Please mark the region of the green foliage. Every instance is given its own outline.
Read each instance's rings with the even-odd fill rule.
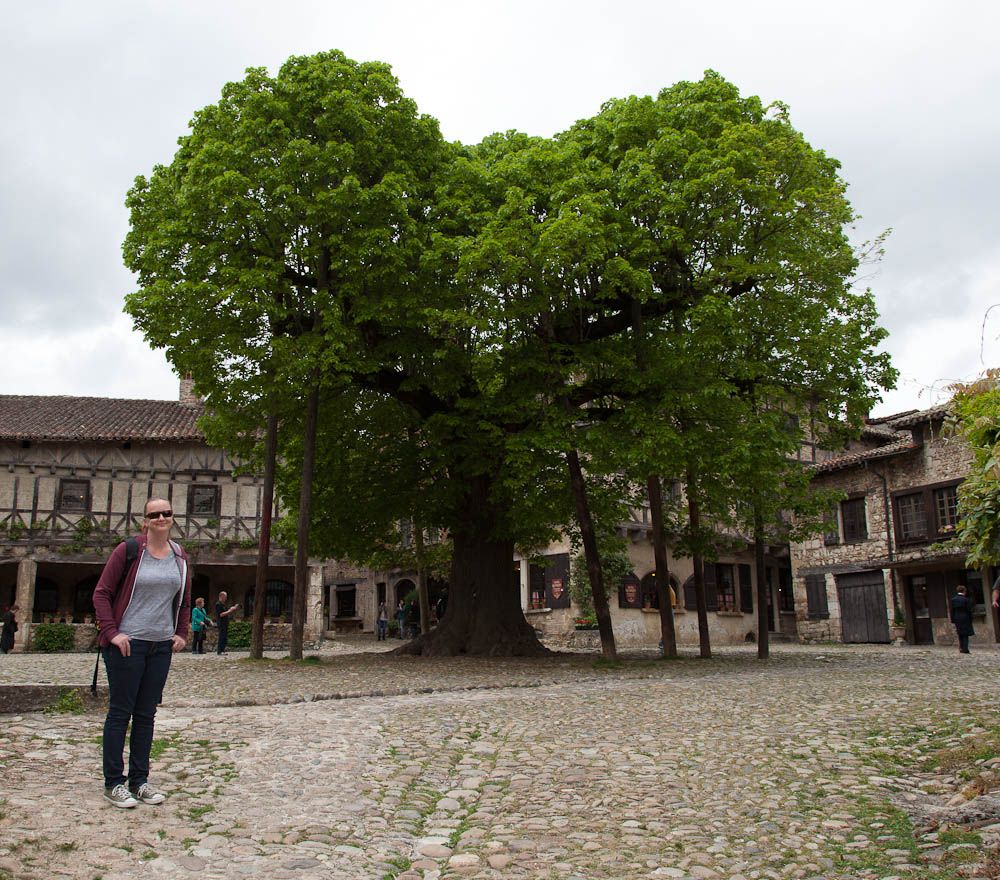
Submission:
[[[369,556],[365,563],[370,568],[383,571],[390,570],[416,571],[418,567],[416,549],[411,538],[407,547],[402,546],[401,537],[397,531],[390,539],[391,543],[380,546]],[[436,543],[424,545],[420,564],[427,575],[441,581],[446,581],[449,577],[453,551],[453,542],[448,539]]]
[[[238,648],[242,649],[250,647],[252,623],[252,620],[234,620],[229,624],[228,637],[228,645],[233,648]]]
[[[836,161],[807,144],[780,103],[767,107],[712,71],[648,97],[613,100],[553,139],[498,133],[471,147],[445,144],[433,119],[419,115],[384,63],[356,63],[337,51],[289,59],[274,78],[259,68],[224,88],[219,102],[198,111],[172,162],[136,180],[127,198],[132,220],[123,253],[140,286],[125,304],[136,325],[204,395],[212,413],[203,424],[208,439],[256,466],[261,461],[260,426],[274,412],[282,425],[276,485],[288,515],[276,526],[277,539],[294,544],[304,457],[302,400],[318,386],[320,403],[309,553],[412,568],[418,561],[401,548],[395,524],[418,515],[422,528],[446,528],[460,560],[489,543],[542,547],[573,517],[566,454],[579,449],[601,530],[622,521],[632,490],[622,475],[696,476],[688,487],[717,523],[776,522],[779,508],[808,508],[804,477],[786,462],[802,433],[788,429],[787,412],[807,414],[815,424],[856,423],[881,386],[891,381],[870,292],[855,293],[849,281],[858,263],[845,234],[854,217]],[[452,546],[428,547],[419,567],[443,575]],[[710,530],[679,530],[682,549],[705,549]],[[609,557],[608,589],[619,582]]]
[[[86,707],[77,688],[61,687],[56,702],[44,710],[46,714],[81,714],[86,711]]]
[[[617,592],[626,576],[633,573],[632,564],[628,556],[626,541],[607,535],[604,540],[599,542],[602,573],[606,594],[610,596]],[[569,588],[570,596],[581,612],[581,619],[593,620],[595,626],[593,599],[588,573],[586,559],[583,552],[578,552],[572,558]]]
[[[72,651],[74,644],[74,629],[71,624],[57,623],[41,623],[33,626],[31,636],[31,650],[41,652],[53,652]]]
[[[971,472],[957,489],[959,522],[956,532],[957,539],[967,552],[966,564],[970,569],[1000,565],[1000,369],[989,369],[974,383],[953,386],[956,395],[952,398],[947,427],[965,441],[973,454]]]

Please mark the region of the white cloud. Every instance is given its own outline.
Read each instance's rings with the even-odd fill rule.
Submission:
[[[634,0],[511,0],[502,4],[376,0],[364,6],[299,0],[276,4],[253,0],[100,1],[95,5],[51,0],[7,9],[0,39],[0,68],[5,84],[5,138],[0,139],[0,340],[0,391],[173,397],[175,384],[160,355],[144,352],[141,340],[125,331],[121,297],[133,287],[119,254],[128,220],[122,199],[135,176],[169,160],[194,111],[218,98],[221,88],[251,66],[277,67],[289,56],[338,47],[355,59],[388,61],[422,111],[438,117],[446,137],[471,142],[508,127],[548,136],[598,109],[608,97],[651,92],[712,68],[765,101],[783,99],[809,142],[842,160],[853,203],[863,216],[858,241],[894,226],[885,261],[872,283],[892,335],[888,344],[907,382],[891,399],[901,409],[930,403],[918,390],[979,371],[978,327],[997,294],[1000,179],[994,168],[1000,118],[993,110],[1000,84],[1000,55],[994,47],[1000,7],[971,0],[950,3],[845,1],[833,7],[785,0],[758,3]]]

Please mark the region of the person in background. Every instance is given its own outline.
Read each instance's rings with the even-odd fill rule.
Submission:
[[[377,616],[377,640],[387,640],[388,615],[386,604],[384,601],[379,606]]]
[[[400,599],[398,603],[396,611],[396,617],[398,624],[398,636],[401,640],[405,638],[405,630],[407,611],[404,600]]]
[[[150,756],[157,707],[161,700],[173,653],[185,648],[190,622],[190,571],[183,547],[169,539],[173,519],[169,501],[150,497],[145,506],[142,534],[137,537],[138,554],[129,568],[125,541],[119,544],[111,554],[94,591],[93,600],[109,688],[109,706],[104,726],[102,749],[105,799],[118,808],[133,808],[140,802],[151,805],[162,804],[166,797],[148,784]],[[130,723],[128,776],[124,775],[124,744]]]
[[[218,600],[216,604],[216,612],[218,633],[217,654],[220,655],[226,653],[229,621],[232,614],[240,607],[238,603],[228,607],[226,607],[228,596],[225,591],[221,591],[218,595]]]
[[[193,636],[192,649],[192,653],[204,654],[204,644],[207,628],[214,625],[204,607],[204,598],[198,597],[192,610],[192,617],[191,628]]]
[[[441,593],[437,601],[435,608],[435,613],[438,620],[442,620],[446,612],[448,599],[448,593],[447,588],[444,588]]]
[[[3,617],[2,629],[0,629],[0,651],[4,654],[8,653],[14,647],[14,638],[15,634],[18,630],[18,626],[16,620],[16,613],[19,607],[15,604],[6,610]]]
[[[956,594],[950,599],[950,618],[955,626],[958,637],[960,653],[970,653],[969,646],[969,636],[974,635],[973,622],[973,606],[967,595],[967,588],[963,585],[958,585]]]

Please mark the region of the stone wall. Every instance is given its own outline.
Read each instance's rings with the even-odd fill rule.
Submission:
[[[623,608],[619,606],[618,588],[609,589],[609,603],[616,643],[619,648],[654,647],[659,643],[661,632],[659,610],[650,608]],[[689,558],[674,558],[668,554],[668,566],[672,580],[676,582],[677,605],[673,609],[677,641],[680,646],[690,648],[700,643],[697,614],[685,608],[682,586],[693,574],[693,561]],[[708,614],[711,642],[716,645],[735,645],[757,640],[757,613],[713,611]],[[574,626],[582,611],[573,602],[568,609],[527,609],[525,613],[528,623],[547,637],[579,642],[583,636],[574,635]],[[653,549],[647,535],[631,541],[628,548],[633,573],[640,581],[655,569]],[[779,614],[776,609],[776,626],[780,632],[797,638],[795,614]],[[752,553],[747,551],[724,555],[719,561],[724,563],[753,565]],[[545,555],[570,551],[568,542],[552,544],[546,549]],[[522,604],[527,605],[526,573],[522,571]],[[756,576],[753,572],[754,603],[756,608]],[[768,564],[773,567],[777,560],[769,559]],[[777,610],[777,595],[772,599]]]
[[[972,459],[971,452],[958,437],[944,435],[939,418],[935,423],[926,422],[912,427],[914,447],[886,456],[853,461],[838,469],[818,472],[812,482],[817,489],[835,489],[848,497],[863,496],[867,529],[867,540],[844,542],[842,522],[838,522],[839,540],[827,545],[824,534],[817,535],[791,546],[798,633],[803,640],[842,640],[841,612],[837,590],[836,575],[880,569],[885,584],[887,613],[891,622],[894,614],[893,585],[899,602],[903,602],[902,577],[899,571],[917,571],[906,566],[911,563],[926,566],[930,563],[952,568],[962,565],[956,554],[928,551],[928,543],[900,548],[894,521],[893,493],[962,479],[968,472]],[[808,613],[806,575],[824,575],[829,619],[810,619]],[[935,642],[946,643],[955,637],[947,620],[934,621]],[[864,444],[856,443],[851,452],[863,451]],[[869,452],[876,447],[868,443]]]

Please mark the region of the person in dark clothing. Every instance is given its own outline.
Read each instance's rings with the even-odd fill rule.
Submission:
[[[437,601],[435,610],[436,616],[439,621],[444,617],[447,608],[448,596],[447,590],[445,588],[442,592]]]
[[[217,627],[218,631],[217,654],[220,655],[226,653],[229,621],[231,616],[239,607],[238,603],[227,608],[226,603],[228,597],[227,592],[223,591],[219,593],[216,605]]]
[[[405,639],[405,631],[407,612],[406,605],[404,600],[399,600],[396,612],[396,617],[398,625],[398,639]]]
[[[956,594],[950,600],[950,618],[955,626],[959,642],[960,653],[969,653],[969,637],[974,634],[972,615],[973,615],[973,605],[966,595],[967,591],[965,585],[958,585]]]
[[[0,651],[4,654],[8,653],[14,646],[14,638],[18,628],[16,620],[16,613],[19,607],[15,604],[4,613],[2,627],[0,631]]]

